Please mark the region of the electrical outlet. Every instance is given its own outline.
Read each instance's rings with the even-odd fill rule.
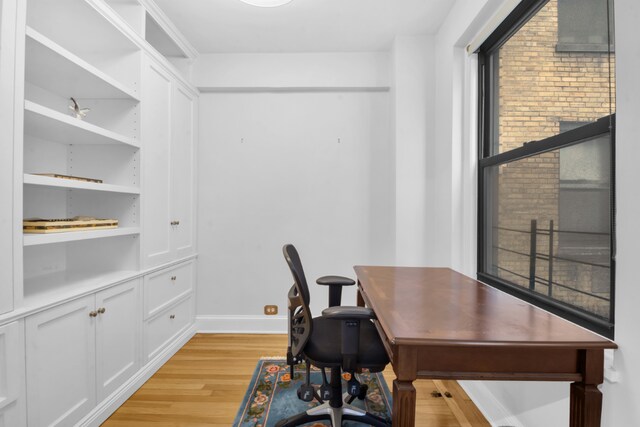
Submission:
[[[278,313],[278,306],[276,305],[265,305],[264,308],[264,314],[267,315],[277,315]]]

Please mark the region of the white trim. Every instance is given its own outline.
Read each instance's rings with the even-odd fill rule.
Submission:
[[[287,316],[270,316],[232,315],[202,315],[196,317],[196,328],[199,333],[247,333],[270,334],[287,334]]]
[[[482,381],[459,381],[459,383],[476,406],[481,412],[490,424],[495,427],[524,427],[524,424],[515,416],[508,411],[497,398],[493,395]]]
[[[353,86],[335,87],[251,87],[210,87],[200,86],[196,88],[202,93],[301,93],[299,92],[306,93],[310,92],[314,93],[327,92],[390,92],[391,88],[387,86],[367,87],[357,87]]]
[[[168,346],[152,361],[148,363],[124,384],[115,392],[97,406],[86,416],[78,423],[78,426],[98,426],[102,423],[114,412],[135,392],[157,371],[183,346],[195,335],[196,331],[195,325],[191,325],[186,331],[179,336],[172,344]]]
[[[466,48],[467,54],[473,54],[505,19],[515,8],[523,0],[505,0],[503,4],[499,7],[495,13],[487,22]]]

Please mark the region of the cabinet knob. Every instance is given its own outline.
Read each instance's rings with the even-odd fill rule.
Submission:
[[[96,317],[98,315],[97,311],[91,311],[89,314],[90,317]]]
[[[180,221],[171,221],[171,223],[169,223],[173,226],[176,226],[180,224]]]
[[[175,319],[175,315],[173,314],[169,316],[171,320],[172,319]]]
[[[171,281],[176,281],[177,277],[178,276],[171,276]]]
[[[106,312],[106,308],[102,307],[103,308],[99,308],[97,311],[98,314],[104,314]]]

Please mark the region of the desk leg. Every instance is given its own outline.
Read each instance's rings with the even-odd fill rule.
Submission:
[[[411,381],[403,381],[393,380],[393,404],[392,425],[395,427],[415,427],[416,396],[416,390]]]
[[[365,307],[365,302],[361,294],[361,292],[360,288],[358,288],[357,293],[357,306],[361,307]]]
[[[584,350],[579,353],[579,362],[583,376],[583,381],[570,384],[570,427],[600,427],[601,423],[601,414],[603,397],[597,385],[603,383],[603,363],[604,354],[603,350]]]
[[[595,385],[589,385],[581,383],[572,383],[570,386],[570,427],[600,427],[601,423],[602,398],[602,394]]]

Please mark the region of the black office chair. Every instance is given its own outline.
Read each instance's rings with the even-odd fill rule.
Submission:
[[[294,279],[294,283],[288,293],[289,303],[289,344],[287,357],[292,379],[294,366],[304,361],[306,362],[306,382],[298,390],[298,398],[310,402],[315,398],[321,405],[278,422],[275,427],[293,427],[320,420],[330,420],[333,427],[341,427],[343,421],[353,421],[378,427],[390,427],[391,422],[350,405],[355,398],[365,399],[367,388],[359,383],[356,373],[364,368],[372,372],[381,372],[390,361],[372,320],[376,317],[371,309],[363,307],[351,307],[339,306],[342,286],[354,284],[353,280],[338,276],[326,276],[318,280],[319,284],[328,285],[330,289],[330,307],[322,311],[322,316],[313,319],[309,308],[310,296],[301,261],[294,245],[288,244],[283,247],[283,252]],[[322,369],[323,384],[317,391],[310,383],[310,364]],[[342,371],[350,373],[351,377],[347,385],[347,393],[343,396],[341,376]],[[331,368],[331,383],[327,382],[325,368]]]

